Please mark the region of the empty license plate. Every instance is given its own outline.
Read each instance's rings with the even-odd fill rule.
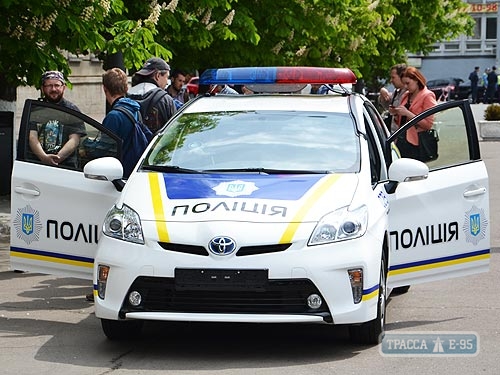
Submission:
[[[264,290],[268,282],[268,270],[246,270],[224,269],[175,269],[175,286],[177,290]]]

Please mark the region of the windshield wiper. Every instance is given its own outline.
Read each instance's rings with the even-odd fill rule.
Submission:
[[[236,168],[232,169],[213,169],[200,171],[203,173],[233,173],[237,172],[248,173],[271,174],[329,174],[333,172],[329,171],[297,170],[279,169],[258,168]]]
[[[191,169],[183,168],[178,166],[164,165],[165,166],[159,165],[143,165],[142,168],[143,170],[147,170],[160,172],[167,173],[178,173],[193,174],[197,174],[201,173],[200,171]]]

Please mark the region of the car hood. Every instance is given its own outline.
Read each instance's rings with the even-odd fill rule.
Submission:
[[[123,203],[134,209],[139,215],[142,221],[185,222],[216,221],[238,221],[262,223],[317,222],[327,213],[341,207],[348,206],[358,185],[358,178],[357,174],[301,175],[223,174],[165,174],[153,172],[140,172],[134,174],[127,183],[119,204]]]

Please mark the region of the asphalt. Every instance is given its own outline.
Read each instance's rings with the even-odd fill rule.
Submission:
[[[1,195],[0,198],[0,272],[5,271],[10,269],[9,264],[9,254],[10,232],[10,195]]]
[[[481,150],[483,159],[486,164],[490,178],[490,219],[492,222],[492,228],[497,226],[496,221],[498,216],[498,221],[500,224],[500,210],[496,209],[500,204],[500,195],[497,199],[496,193],[500,191],[500,173],[498,173],[500,157],[500,147],[497,146],[500,141],[485,141],[481,140]],[[0,195],[0,272],[2,272],[10,270],[9,258],[10,234],[11,236],[10,225],[11,212],[10,207],[10,195]],[[476,122],[483,120],[484,111],[487,106],[484,104],[474,104],[472,108]],[[496,231],[491,230],[491,247],[500,246],[500,234],[496,235]]]

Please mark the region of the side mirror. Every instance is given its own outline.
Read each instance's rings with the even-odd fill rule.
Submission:
[[[122,178],[123,174],[123,167],[120,161],[113,157],[105,157],[101,158],[95,159],[87,163],[84,167],[84,174],[85,178],[96,180],[107,181],[113,181]]]
[[[423,180],[427,178],[429,173],[429,169],[427,165],[420,161],[414,159],[406,158],[396,159],[389,167],[388,176],[390,181],[386,185],[386,189],[387,193],[392,194],[395,190],[398,184],[402,182],[407,182],[414,181]]]

